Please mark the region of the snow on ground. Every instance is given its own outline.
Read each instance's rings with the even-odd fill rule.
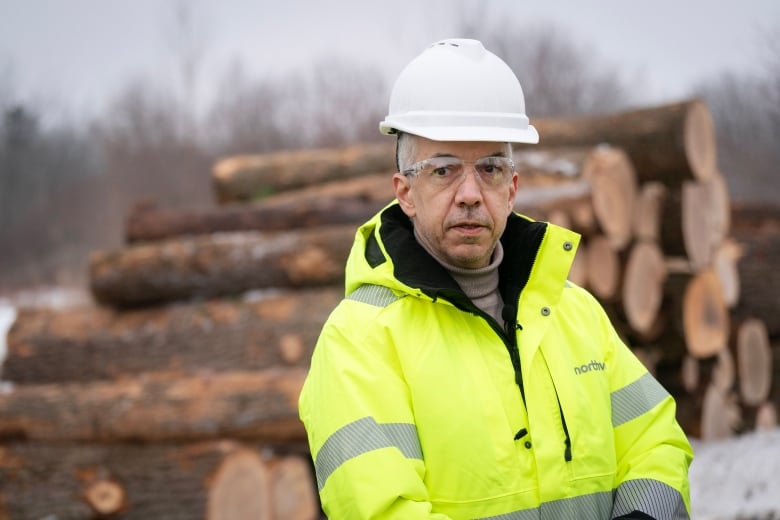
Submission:
[[[696,520],[780,520],[780,428],[770,431],[749,433],[728,440],[704,442],[693,440],[695,455],[690,471],[692,518]]]
[[[748,433],[729,440],[703,442],[692,439],[695,455],[690,471],[692,520],[780,520],[780,428],[772,431]],[[17,307],[34,305],[59,308],[67,306],[88,303],[89,299],[83,292],[57,289],[48,291],[33,291],[15,294],[11,297],[0,297],[0,365],[5,356],[7,332],[15,318]]]

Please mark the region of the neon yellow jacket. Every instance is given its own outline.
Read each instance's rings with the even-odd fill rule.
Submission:
[[[619,339],[600,305],[589,293],[565,280],[580,237],[562,228],[511,214],[502,241],[505,256],[499,271],[506,323],[498,323],[471,303],[447,272],[415,242],[409,220],[394,202],[358,230],[346,268],[346,297],[326,321],[299,402],[300,416],[306,427],[324,512],[333,519],[608,519],[638,511],[657,519],[689,518],[688,468],[692,458],[691,447],[675,419],[675,401]]]

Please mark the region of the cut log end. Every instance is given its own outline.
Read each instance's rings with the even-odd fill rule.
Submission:
[[[763,322],[757,319],[749,319],[740,325],[736,337],[736,346],[737,364],[739,372],[739,381],[740,395],[744,403],[751,406],[759,405],[768,398],[772,380],[772,351],[767,330]]]
[[[698,180],[706,180],[712,178],[717,169],[717,154],[715,132],[715,126],[709,110],[703,100],[695,100],[688,105],[683,128],[683,139],[686,158],[693,174]]]
[[[705,392],[702,408],[701,419],[701,436],[704,441],[732,438],[742,422],[741,410],[737,404],[735,396],[720,389],[714,385],[710,385]]]
[[[637,186],[636,173],[628,156],[624,151],[617,148],[606,146],[598,146],[588,157],[583,168],[583,176],[591,181],[593,188],[593,206],[596,217],[604,233],[608,237],[616,250],[622,250],[630,241],[633,235],[632,224],[632,214],[638,190]]]
[[[739,302],[741,289],[737,263],[741,255],[740,246],[733,240],[727,239],[720,244],[715,252],[713,260],[713,266],[721,283],[725,302],[730,309],[736,307]]]
[[[126,498],[124,488],[117,482],[110,480],[99,480],[89,484],[84,493],[85,500],[95,512],[101,515],[109,515],[114,514],[122,510],[126,505]]]
[[[655,181],[651,181],[642,185],[637,195],[637,200],[633,215],[633,231],[636,239],[647,241],[659,241],[661,234],[661,219],[664,218],[663,211],[663,202],[668,190],[664,184]]]
[[[315,492],[315,482],[309,465],[299,456],[288,456],[277,461],[271,466],[272,484],[272,490],[275,518],[290,520],[314,520],[319,512],[318,502]]]
[[[632,328],[641,334],[647,334],[657,320],[663,298],[663,288],[667,273],[663,254],[658,246],[653,242],[639,242],[631,249],[627,263],[623,283],[623,304],[627,319]]]
[[[251,450],[241,449],[228,455],[221,463],[210,486],[208,495],[207,520],[224,520],[240,518],[251,518],[259,520],[270,520],[273,514],[271,506],[270,493],[270,483],[264,463],[259,454]]]
[[[282,360],[287,364],[294,365],[298,363],[303,357],[306,349],[302,335],[296,334],[285,334],[280,339],[279,347]]]
[[[712,270],[708,269],[700,272],[691,279],[685,290],[682,313],[685,342],[689,353],[700,359],[716,355],[726,347],[728,341],[729,317],[719,280]]]
[[[757,431],[773,431],[778,427],[777,412],[775,406],[770,402],[764,402],[759,407],[756,416],[756,424],[755,426]]]
[[[617,294],[619,287],[621,268],[617,252],[608,238],[600,234],[588,240],[586,249],[587,255],[586,261],[587,271],[587,285],[597,297],[606,300],[613,299]]]

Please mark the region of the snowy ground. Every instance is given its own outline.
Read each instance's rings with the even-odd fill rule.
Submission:
[[[695,456],[690,472],[692,515],[693,520],[780,520],[780,429],[767,432],[758,432],[723,441],[704,442],[693,440]],[[16,316],[16,305],[41,305],[57,307],[88,301],[85,295],[76,291],[56,291],[20,293],[14,296],[13,302],[7,298],[0,298],[0,365],[5,356],[6,346],[6,333]]]
[[[695,457],[690,470],[692,516],[693,520],[780,520],[780,428],[772,431],[750,433],[728,440],[703,442],[693,441]]]

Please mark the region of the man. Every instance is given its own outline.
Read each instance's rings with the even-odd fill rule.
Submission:
[[[324,511],[333,519],[612,519],[676,519],[689,517],[688,467],[692,458],[691,447],[675,419],[675,402],[620,340],[595,298],[566,279],[579,239],[574,232],[512,213],[518,178],[511,160],[511,142],[537,143],[537,132],[527,121],[521,85],[506,64],[474,40],[445,40],[432,45],[403,70],[392,91],[389,114],[379,127],[385,133],[398,135],[398,170],[393,179],[397,199],[359,229],[346,268],[346,296],[324,325],[300,399],[300,415],[306,427]]]

